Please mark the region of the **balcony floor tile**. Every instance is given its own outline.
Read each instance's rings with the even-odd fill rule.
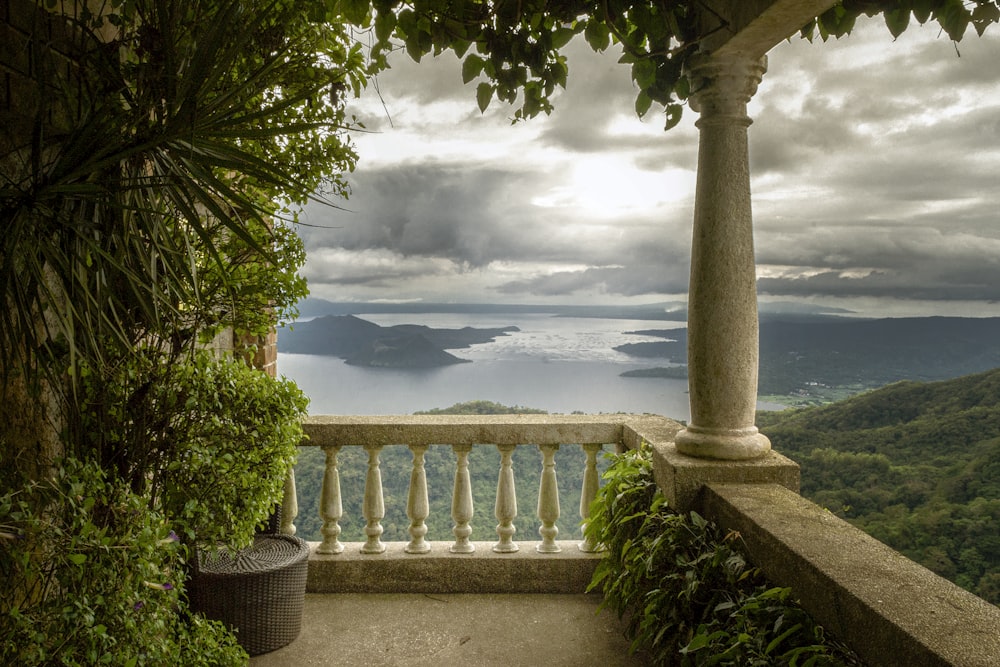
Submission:
[[[301,633],[295,642],[279,650],[251,659],[251,667],[360,665],[365,666],[431,666],[464,665],[488,667],[494,665],[508,667],[543,665],[547,667],[597,665],[611,667],[648,664],[641,656],[628,655],[628,641],[622,636],[622,627],[612,611],[596,613],[600,598],[595,595],[509,594],[307,594]]]

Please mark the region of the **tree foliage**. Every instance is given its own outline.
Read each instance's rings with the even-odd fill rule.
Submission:
[[[29,667],[59,665],[246,665],[247,656],[230,631],[220,622],[181,613],[185,603],[185,574],[181,566],[183,549],[163,515],[149,509],[147,499],[107,475],[95,464],[67,460],[46,480],[23,479],[9,465],[0,468],[0,541],[0,574],[4,582],[4,595],[0,596],[0,663]]]
[[[634,109],[641,118],[656,104],[664,109],[667,130],[680,120],[684,103],[691,92],[684,69],[704,39],[728,21],[703,0],[440,0],[375,0],[371,3],[350,0],[337,4],[340,14],[334,17],[371,31],[373,64],[376,69],[386,66],[385,54],[400,47],[415,60],[451,49],[462,61],[463,82],[476,82],[477,105],[484,112],[493,99],[516,105],[515,121],[551,111],[555,90],[566,85],[569,70],[562,48],[581,34],[592,49],[601,52],[613,47],[621,52],[619,62],[628,66],[637,91]],[[883,14],[890,35],[899,36],[912,21],[938,23],[952,40],[961,40],[971,25],[979,35],[1000,19],[999,0],[844,0],[803,26],[799,34],[806,39],[840,37],[851,32],[859,16]]]

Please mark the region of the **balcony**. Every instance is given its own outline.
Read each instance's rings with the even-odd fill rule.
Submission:
[[[678,510],[694,509],[742,535],[751,556],[774,583],[794,587],[810,614],[873,665],[997,665],[1000,658],[1000,610],[944,580],[798,496],[798,465],[776,453],[746,461],[700,459],[678,454],[673,441],[681,425],[656,416],[608,415],[592,416],[506,415],[502,416],[310,417],[305,427],[309,446],[323,449],[326,463],[319,507],[299,508],[292,484],[286,493],[284,530],[289,533],[297,510],[321,514],[323,541],[311,544],[303,634],[289,646],[253,659],[252,665],[305,664],[515,664],[644,664],[641,656],[628,656],[628,644],[613,613],[595,614],[600,597],[583,594],[600,554],[582,540],[558,540],[558,524],[575,525],[578,519],[561,515],[556,478],[560,451],[579,446],[586,452],[581,506],[585,508],[597,489],[596,460],[599,450],[633,448],[645,441],[653,447],[657,483]],[[381,542],[384,507],[379,454],[387,447],[408,447],[412,454],[407,510],[409,542]],[[451,506],[452,538],[443,542],[427,542],[428,492],[423,457],[429,445],[450,445],[455,463]],[[346,447],[362,447],[367,456],[364,490],[365,542],[340,542],[342,511],[338,454]],[[510,454],[518,447],[538,447],[541,470],[536,517],[518,517]],[[468,525],[472,514],[470,475],[497,475],[496,530]],[[473,447],[496,447],[500,454],[499,470],[469,471],[468,456]],[[538,528],[538,539],[515,539],[515,535],[532,534]]]

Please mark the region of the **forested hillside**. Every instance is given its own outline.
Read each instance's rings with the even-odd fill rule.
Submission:
[[[988,372],[935,383],[902,382],[826,406],[758,414],[758,423],[776,449],[802,465],[802,494],[843,517],[909,557],[993,603],[1000,604],[1000,368]]]
[[[383,520],[383,541],[409,541],[406,505],[413,454],[405,446],[385,447],[380,456],[386,516]],[[430,505],[427,540],[452,542],[451,499],[457,458],[449,445],[430,446],[424,458]],[[500,456],[496,446],[475,446],[469,457],[475,515],[471,523],[473,541],[495,541],[497,521],[494,514],[497,481],[500,468]],[[296,481],[299,503],[299,515],[296,520],[297,534],[307,540],[320,542],[322,522],[318,512],[318,503],[324,468],[324,454],[318,447],[301,447],[296,470]],[[340,541],[361,541],[365,540],[362,507],[368,455],[359,447],[344,447],[338,457],[344,513]],[[526,445],[515,449],[513,460],[518,507],[515,540],[539,541],[536,508],[542,456],[536,446]],[[585,457],[581,447],[565,445],[556,454],[556,472],[560,491],[561,517],[557,523],[560,533],[557,540],[581,538],[579,508]],[[422,414],[544,414],[544,411],[516,406],[510,407],[487,401],[471,401],[443,409],[432,410]],[[599,456],[599,469],[603,471],[607,465]]]

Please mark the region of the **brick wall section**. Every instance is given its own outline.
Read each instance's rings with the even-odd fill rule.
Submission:
[[[242,342],[244,347],[253,347],[255,352],[251,362],[254,367],[262,370],[272,377],[277,377],[277,330],[271,329],[269,333],[264,336],[254,337],[250,337]]]
[[[237,336],[232,329],[228,328],[219,333],[207,346],[217,355],[232,354],[239,354],[245,351],[253,351],[243,355],[248,364],[263,371],[272,377],[277,377],[277,332],[274,328],[267,334],[263,336]]]

